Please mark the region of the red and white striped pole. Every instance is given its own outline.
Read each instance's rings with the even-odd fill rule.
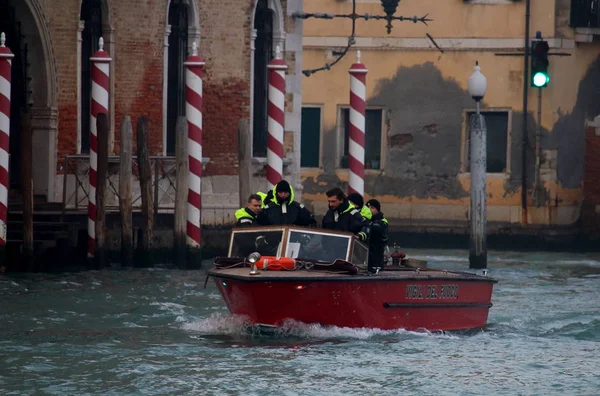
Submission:
[[[88,205],[88,257],[94,257],[95,244],[96,238],[95,232],[96,210],[97,165],[97,127],[96,123],[98,115],[104,112],[108,117],[109,99],[109,65],[112,60],[107,52],[103,50],[104,43],[103,38],[99,38],[99,48],[90,59],[92,66],[91,112],[90,125],[90,157]]]
[[[360,56],[360,51],[357,51],[357,61],[349,68],[350,80],[350,99],[349,122],[349,145],[348,149],[349,155],[349,193],[358,193],[364,197],[364,180],[365,158],[365,129],[366,85],[366,75],[368,71],[365,65],[361,63]]]
[[[186,117],[188,125],[188,138],[187,143],[189,167],[188,180],[187,230],[187,243],[188,247],[197,248],[201,245],[201,198],[202,176],[202,164],[203,92],[203,83],[202,79],[205,62],[198,54],[197,43],[193,43],[192,55],[188,57],[184,64],[186,68]]]
[[[10,126],[11,98],[11,68],[13,55],[9,48],[5,46],[6,37],[4,32],[0,36],[0,247],[6,245],[7,229],[7,216],[9,176],[9,148]]]
[[[270,61],[268,65],[268,124],[267,147],[267,182],[269,190],[273,188],[283,177],[284,137],[285,97],[285,74],[287,67],[281,55],[280,47],[277,45],[276,50],[275,58]]]

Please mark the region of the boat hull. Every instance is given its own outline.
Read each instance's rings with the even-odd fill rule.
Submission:
[[[231,313],[247,316],[253,323],[278,326],[290,319],[302,322],[353,328],[377,328],[387,330],[396,329],[442,331],[483,327],[487,322],[494,280],[490,278],[470,274],[458,275],[440,272],[426,275],[413,271],[396,274],[383,272],[375,276],[302,275],[297,272],[270,275],[266,271],[255,277],[245,275],[248,270],[212,270],[208,272],[213,278]]]

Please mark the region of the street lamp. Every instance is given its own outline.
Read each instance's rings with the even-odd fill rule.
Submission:
[[[387,33],[390,34],[392,27],[392,21],[410,21],[414,23],[421,22],[427,25],[427,22],[433,20],[427,18],[428,14],[422,17],[412,16],[413,17],[397,16],[394,15],[400,0],[381,0],[381,4],[384,11],[385,15],[356,14],[356,0],[352,0],[352,13],[348,14],[315,13],[295,12],[292,14],[292,18],[299,19],[307,19],[311,18],[324,19],[344,18],[352,20],[351,34],[348,38],[348,43],[345,48],[332,63],[327,63],[320,68],[316,69],[302,70],[307,77],[319,71],[328,70],[342,59],[355,42],[355,25],[357,19],[363,19],[367,21],[371,19],[387,21]]]
[[[476,61],[473,74],[468,78],[467,85],[469,93],[476,103],[476,115],[470,117],[470,165],[471,187],[470,215],[471,219],[470,230],[470,247],[469,258],[470,268],[487,268],[487,237],[486,233],[487,225],[486,217],[487,205],[486,201],[487,144],[486,129],[484,117],[480,113],[480,102],[483,98],[487,89],[487,80],[480,70],[480,67]]]
[[[468,90],[469,93],[476,102],[477,104],[477,110],[479,114],[479,103],[484,96],[486,92],[487,88],[487,80],[485,76],[481,73],[481,69],[477,60],[473,74],[469,78],[467,82]]]

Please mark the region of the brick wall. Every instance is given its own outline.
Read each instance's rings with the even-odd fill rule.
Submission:
[[[203,156],[211,158],[204,171],[206,195],[235,194],[238,184],[239,167],[237,137],[237,127],[241,119],[250,119],[251,95],[251,36],[253,15],[256,0],[188,0],[194,2],[191,8],[190,35],[199,34],[199,55],[205,59],[203,130]],[[163,151],[163,103],[164,45],[168,0],[102,0],[105,47],[113,59],[111,70],[111,107],[115,110],[111,114],[114,125],[114,152],[119,153],[121,119],[126,115],[131,117],[134,129],[138,118],[145,115],[148,119],[150,151],[152,155],[161,155]],[[58,109],[57,153],[58,174],[62,174],[63,156],[75,154],[77,149],[78,117],[78,67],[79,59],[77,38],[80,26],[80,12],[81,0],[53,0],[44,2],[44,10],[57,71]],[[289,18],[288,0],[269,3],[279,7],[275,23],[281,18],[285,35],[274,34],[274,39],[286,46],[285,58],[288,65],[288,94],[286,98],[286,117],[285,144],[287,156],[293,160],[287,168],[288,176],[299,174],[299,148],[301,89],[301,47],[302,25]],[[259,170],[252,183],[259,186],[266,182]],[[215,205],[224,207],[230,204],[214,196]],[[294,9],[302,7],[302,0],[292,0]],[[299,197],[302,191],[298,176],[295,184]],[[56,183],[60,184],[62,179],[57,176]],[[199,33],[194,27],[199,25]]]
[[[200,10],[201,39],[200,52],[206,63],[206,82],[204,86],[204,156],[211,158],[206,167],[205,175],[238,175],[238,165],[237,126],[240,119],[250,117],[250,27],[253,9],[253,1],[217,0],[203,1]]]
[[[77,33],[79,24],[80,0],[58,0],[45,3],[45,11],[55,59],[51,60],[56,63],[57,71],[58,103],[59,118],[58,123],[57,151],[58,156],[57,160],[61,163],[63,155],[75,153],[77,138],[77,54]]]
[[[250,27],[253,8],[253,0],[204,0],[197,6],[200,29],[199,53],[206,61],[204,88],[204,156],[212,158],[206,170],[206,175],[238,175],[237,127],[239,119],[250,117]],[[120,123],[123,115],[131,116],[134,127],[138,116],[147,116],[149,123],[150,151],[154,155],[160,155],[163,150],[162,126],[163,122],[163,45],[167,7],[164,0],[112,0],[110,4],[110,17],[106,20],[114,29],[115,50],[111,54],[115,63],[114,87],[115,111],[115,151],[118,152]],[[59,102],[58,161],[62,161],[63,156],[76,153],[77,129],[77,34],[79,23],[80,0],[55,0],[46,3],[46,11],[58,72]]]

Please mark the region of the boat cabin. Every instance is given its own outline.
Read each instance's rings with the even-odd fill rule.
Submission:
[[[271,256],[312,260],[329,263],[339,259],[349,262],[358,267],[366,267],[368,262],[368,246],[360,241],[351,233],[315,228],[309,228],[294,226],[264,226],[260,227],[254,227],[234,228],[231,235],[228,253],[228,257],[235,257],[244,258],[257,251],[261,256]]]

